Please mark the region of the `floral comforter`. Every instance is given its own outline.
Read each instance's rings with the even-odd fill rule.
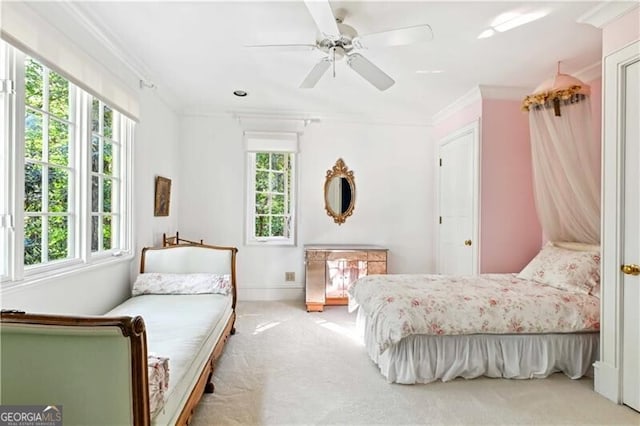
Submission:
[[[440,335],[489,334],[571,333],[599,330],[599,312],[600,300],[594,296],[561,290],[531,281],[519,279],[513,274],[487,274],[476,276],[462,276],[399,274],[365,276],[353,283],[348,290],[351,310],[359,306],[364,312],[382,352],[405,337],[415,334]]]

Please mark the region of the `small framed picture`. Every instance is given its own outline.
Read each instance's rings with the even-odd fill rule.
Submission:
[[[155,183],[155,195],[154,212],[154,216],[169,216],[170,203],[171,187],[171,179],[166,178],[157,175]]]

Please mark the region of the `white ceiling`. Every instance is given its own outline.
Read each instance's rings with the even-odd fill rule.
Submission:
[[[557,61],[562,61],[562,72],[575,73],[597,64],[601,57],[601,30],[575,21],[599,2],[564,1],[544,2],[462,2],[330,1],[333,11],[346,10],[345,22],[362,34],[427,23],[433,28],[434,39],[428,43],[363,51],[364,55],[396,80],[396,85],[381,93],[340,61],[337,65],[335,79],[328,71],[314,89],[298,89],[302,80],[323,55],[318,51],[276,52],[245,48],[250,43],[313,43],[316,38],[316,27],[304,3],[300,1],[280,2],[265,1],[261,2],[110,2],[78,2],[77,7],[93,21],[147,76],[159,89],[176,101],[175,111],[227,112],[240,110],[258,112],[308,114],[312,116],[374,117],[388,122],[427,123],[433,115],[478,85],[533,87],[554,75]],[[528,12],[543,9],[550,12],[544,18],[486,39],[476,39],[499,14],[515,11]],[[241,99],[231,93],[237,89],[246,90],[250,95]],[[443,70],[441,74],[416,74],[417,70]]]

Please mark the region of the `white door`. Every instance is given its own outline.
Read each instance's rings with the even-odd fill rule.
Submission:
[[[442,274],[469,275],[477,273],[477,258],[478,248],[477,233],[478,159],[479,127],[477,122],[452,134],[440,143],[439,190],[439,242],[438,271]]]
[[[621,236],[623,248],[622,259],[627,268],[622,281],[623,315],[623,328],[622,375],[623,384],[622,397],[624,404],[640,411],[640,276],[634,268],[640,268],[640,133],[640,96],[640,61],[636,61],[625,68],[624,75],[626,81],[624,98],[626,104],[624,138],[624,158],[623,231]]]

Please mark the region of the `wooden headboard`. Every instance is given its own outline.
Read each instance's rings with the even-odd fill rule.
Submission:
[[[235,310],[237,296],[236,283],[236,256],[238,249],[234,247],[218,246],[192,242],[190,243],[174,244],[163,247],[147,247],[142,250],[140,273],[150,272],[161,273],[204,273],[231,274],[232,294],[233,298],[232,306]]]
[[[164,247],[184,244],[197,245],[203,245],[203,240],[196,241],[184,239],[179,237],[179,232],[176,231],[175,236],[169,236],[165,233],[163,233],[163,241],[162,246]]]

